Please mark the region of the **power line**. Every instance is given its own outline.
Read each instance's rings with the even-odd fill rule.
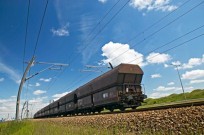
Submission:
[[[95,40],[95,39],[105,28],[114,18],[118,15],[129,2],[131,0],[129,0],[117,11],[111,18],[99,31],[100,32],[96,32],[98,33],[92,38],[90,43],[94,42],[92,41]],[[86,46],[85,47],[84,49],[86,49],[90,44]]]
[[[94,41],[92,40],[96,40],[95,39],[105,28],[115,17],[119,14],[128,3],[130,0],[127,0],[127,2],[125,2],[125,4],[117,11],[105,25],[100,29],[90,41],[91,42],[87,43],[88,45],[87,45],[83,48],[81,49],[83,50],[87,49],[88,46],[90,46],[90,44]],[[75,60],[77,56],[76,55],[75,53],[73,60],[72,58],[70,61],[70,66],[71,64],[74,60],[74,58]]]
[[[203,36],[204,36],[204,32],[203,34],[198,35],[192,38],[181,43],[166,50],[161,52],[161,53],[165,53],[178,47],[186,44],[187,43],[192,41]],[[157,55],[155,55],[149,58],[151,59],[159,55],[158,53]],[[129,63],[132,61],[128,62]],[[139,64],[138,62],[137,64]],[[141,62],[140,61],[140,63],[141,63]]]
[[[204,25],[202,25],[198,27],[180,36],[162,45],[152,50],[145,54],[149,54],[164,47],[182,38],[200,29],[204,27]],[[141,58],[143,57],[139,57],[135,59],[127,63],[130,63],[140,58]]]
[[[143,34],[147,31],[152,28],[159,23],[169,16],[175,12],[179,9],[181,8],[189,2],[192,0],[188,0],[186,1],[179,6],[175,9],[170,12],[166,15],[162,17],[152,24],[144,29],[144,30],[140,32],[135,36],[130,39],[129,39],[127,43],[129,43],[135,39],[136,38]],[[123,48],[121,47],[123,46],[119,47],[111,52],[109,53],[112,53],[116,51],[121,48]]]
[[[88,35],[87,37],[89,37],[93,32],[100,24],[108,15],[109,13],[110,15],[110,13],[114,8],[121,0],[118,0],[107,12],[100,20],[97,24],[96,26],[95,24],[95,26]],[[74,59],[73,59],[68,63],[72,63]],[[70,55],[71,58],[73,55]],[[73,54],[73,53],[72,52],[72,54]],[[61,75],[60,74],[60,76],[61,76]],[[55,82],[54,81],[54,83],[55,83]],[[52,85],[53,85],[53,84],[52,83]],[[48,87],[48,89],[49,89],[49,88]]]
[[[185,36],[198,30],[204,27],[204,25],[202,25],[194,29],[179,37],[161,46],[153,50],[152,51],[152,52],[161,48],[179,39]],[[194,40],[202,36],[204,36],[204,32],[203,34],[201,34],[190,39],[181,43],[166,50],[160,53],[164,53],[174,49],[180,46],[184,45],[189,42]],[[158,55],[155,55],[149,59],[153,59],[153,58],[158,56],[160,54],[156,54]],[[126,63],[130,63],[135,60],[139,58],[137,58],[129,62]],[[138,62],[137,64],[139,64]]]
[[[149,38],[153,36],[168,26],[179,19],[184,16],[190,12],[204,3],[204,1],[201,2],[195,6],[188,10],[184,13],[177,17],[173,20],[168,23],[167,24],[156,31],[152,33],[145,38],[134,45],[131,47],[135,47],[135,46],[140,44],[145,41]],[[114,58],[111,60],[113,61],[120,56],[129,51],[130,50],[127,50],[125,51]]]
[[[49,0],[47,0],[46,3],[46,4],[43,15],[41,22],[40,28],[38,33],[36,43],[34,48],[33,57],[35,55],[38,44],[39,38],[41,31],[44,20],[44,19],[46,12]]]
[[[25,54],[26,50],[27,38],[28,24],[28,19],[29,21],[28,17],[29,19],[30,5],[30,0],[29,0],[28,4],[27,15],[26,27],[25,36],[24,44],[23,57],[23,71],[24,73],[24,68]]]
[[[45,90],[47,91],[53,86],[61,75],[65,72],[66,68],[63,69],[63,70],[53,77],[54,79],[55,77],[55,80],[51,82],[50,83],[47,89]],[[58,77],[57,78],[57,76],[58,76]]]
[[[69,90],[72,88],[78,83],[88,77],[92,75],[92,73],[88,74],[87,76],[85,76],[82,78],[73,83],[72,84],[69,88],[66,89]]]
[[[94,37],[94,38],[91,39],[90,43],[92,43],[92,42],[98,35],[99,34],[100,34],[105,27],[117,16],[128,3],[130,0],[128,0],[116,13],[103,27]],[[112,7],[105,15],[98,23],[94,28],[89,34],[88,36],[90,36],[90,35],[100,23],[101,22],[106,18],[106,17],[113,9],[120,1],[121,0],[118,0]],[[76,53],[73,58],[73,59],[70,60],[69,64],[70,66],[72,62],[73,64],[74,60],[76,60],[76,56],[77,58]],[[88,45],[84,47],[83,50],[84,50],[90,45]]]
[[[121,0],[118,0],[109,10],[100,20],[91,31],[88,35],[88,38],[93,32],[100,24],[108,15],[114,8]]]

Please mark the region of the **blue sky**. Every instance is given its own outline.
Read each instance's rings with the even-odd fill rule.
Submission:
[[[184,86],[184,90],[189,92],[195,89],[203,89],[204,79],[204,49],[203,45],[204,39],[204,19],[203,14],[204,4],[202,0],[192,1],[194,0],[130,0],[129,2],[126,0],[92,0],[88,2],[85,0],[76,1],[58,0],[49,0],[35,54],[37,62],[67,63],[69,66],[60,70],[48,70],[29,80],[29,83],[24,86],[21,96],[21,105],[28,99],[30,104],[30,111],[34,114],[37,110],[46,105],[52,100],[58,98],[82,85],[92,79],[109,70],[107,63],[110,62],[115,66],[121,63],[126,63],[139,64],[144,71],[143,83],[148,97],[156,98],[174,93],[181,93],[182,91],[176,69],[168,64],[175,64],[180,65],[179,69]],[[22,0],[20,1],[0,1],[0,92],[0,118],[7,118],[8,112],[12,118],[15,113],[15,104],[17,92],[23,72],[23,53],[24,47],[28,4],[28,0]],[[46,3],[46,0],[31,0],[30,5],[27,32],[25,57],[25,61],[29,61],[32,57]],[[101,72],[80,72],[86,69],[85,65],[103,66],[98,69],[93,69]],[[49,66],[36,64],[31,69],[30,74],[33,74]]]

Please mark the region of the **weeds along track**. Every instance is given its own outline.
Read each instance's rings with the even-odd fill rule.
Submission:
[[[178,108],[172,108],[157,110],[142,111],[138,112],[123,113],[109,114],[105,115],[103,114],[84,116],[62,117],[58,118],[38,119],[32,121],[39,122],[46,122],[57,125],[65,126],[69,127],[70,126],[74,126],[81,127],[88,126],[99,130],[107,129],[117,131],[118,134],[122,133],[145,134],[145,133],[149,134],[204,134],[204,105],[200,105],[198,106],[194,106]]]

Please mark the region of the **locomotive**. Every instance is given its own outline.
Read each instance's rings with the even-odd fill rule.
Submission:
[[[142,69],[138,65],[128,64],[121,64],[109,71],[94,79],[82,86],[62,97],[56,101],[48,105],[35,113],[34,118],[42,118],[62,116],[81,114],[93,113],[97,112],[100,113],[104,108],[110,110],[111,112],[115,109],[119,109],[123,111],[127,108],[137,109],[136,107],[140,106],[143,101],[147,96],[142,92],[141,81],[142,81],[143,73]]]

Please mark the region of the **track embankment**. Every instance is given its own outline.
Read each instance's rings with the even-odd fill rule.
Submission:
[[[32,120],[36,122],[41,122],[41,121],[63,126],[75,126],[79,127],[87,126],[96,129],[100,132],[105,129],[107,130],[111,130],[113,134],[187,134],[185,135],[192,134],[204,134],[204,105],[197,105],[199,106],[194,106],[178,108],[173,108],[154,110],[134,112],[124,113],[109,114],[103,115],[103,114],[84,116],[62,117],[58,118],[38,119]]]

